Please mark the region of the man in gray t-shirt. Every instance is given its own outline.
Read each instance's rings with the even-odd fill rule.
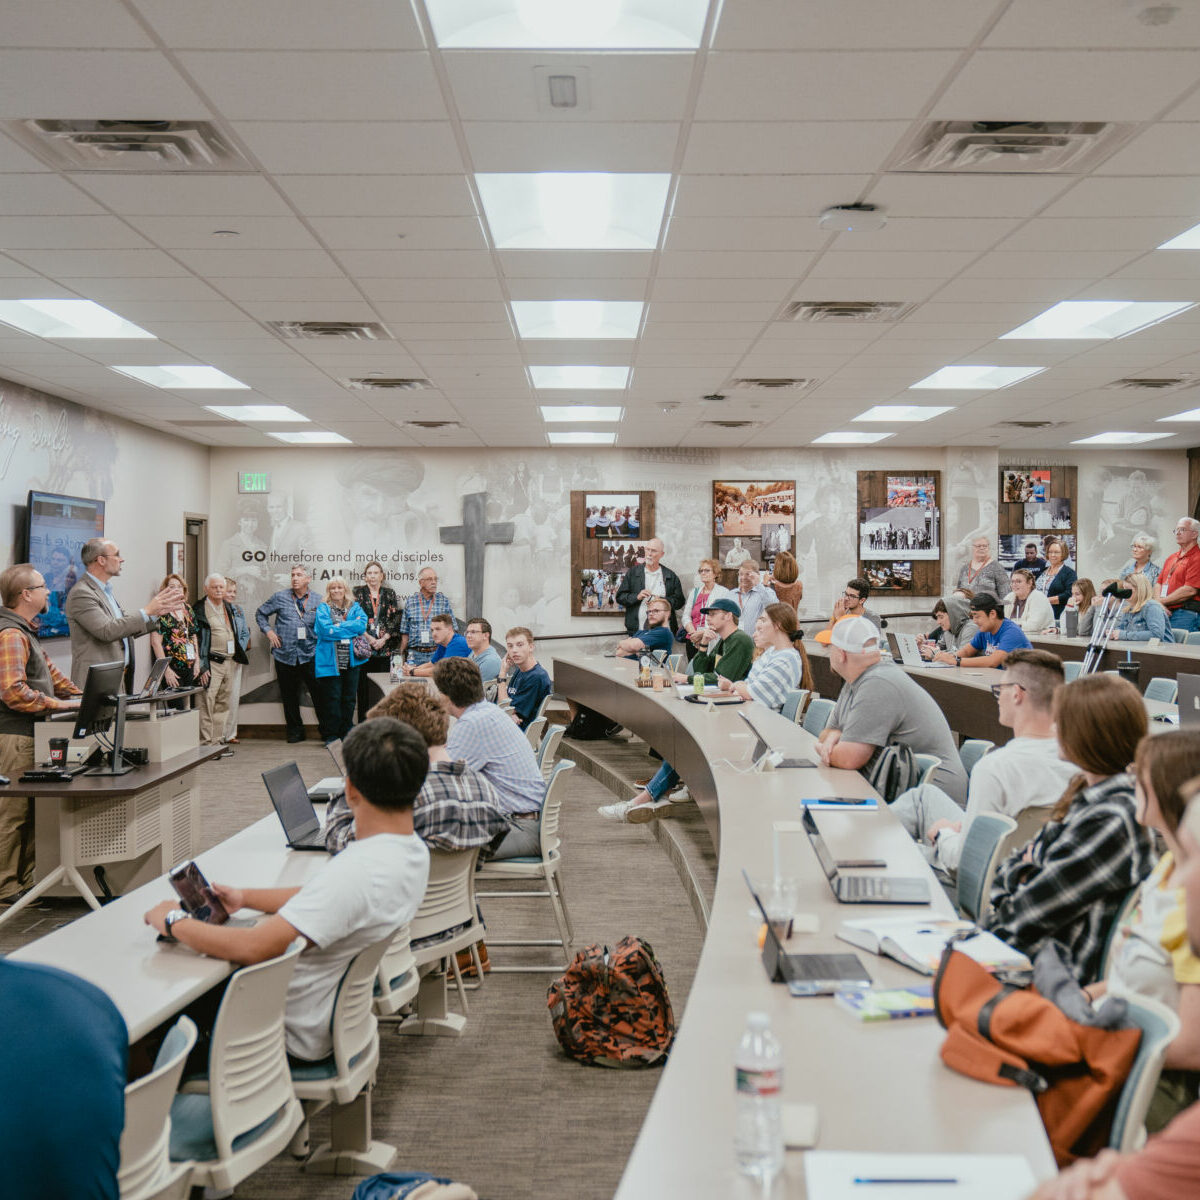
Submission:
[[[846,681],[818,746],[825,764],[868,772],[881,749],[893,741],[905,743],[914,753],[933,754],[942,761],[931,780],[962,806],[966,802],[968,781],[944,715],[930,696],[898,666],[880,661],[877,630],[865,619],[860,617],[841,621],[835,626],[831,643],[831,667]]]

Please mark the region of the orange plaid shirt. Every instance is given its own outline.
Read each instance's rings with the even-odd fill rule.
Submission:
[[[26,666],[30,650],[29,638],[17,628],[8,628],[0,631],[0,703],[12,711],[32,713],[62,709],[69,706],[54,697],[65,699],[81,695],[80,689],[68,678],[62,674],[47,657],[47,663],[56,696],[48,696],[30,686],[26,677]]]

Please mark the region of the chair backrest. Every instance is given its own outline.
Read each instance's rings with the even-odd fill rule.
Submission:
[[[992,881],[1001,853],[1005,837],[1016,830],[1017,822],[1003,814],[987,813],[976,816],[970,825],[963,843],[957,876],[957,899],[960,910],[967,916],[978,923],[982,923],[990,908],[989,895]]]
[[[1054,805],[1040,805],[1025,808],[1016,816],[1016,829],[1005,839],[1002,855],[1004,857],[1033,840],[1050,819]]]
[[[431,937],[475,918],[474,889],[474,874],[479,848],[475,847],[468,850],[456,851],[430,849],[430,871],[427,887],[419,909],[411,924],[410,933],[412,939]]]
[[[540,824],[540,841],[542,857],[545,859],[558,850],[561,840],[559,835],[560,813],[568,775],[576,766],[575,761],[564,759],[555,764],[547,787]]]
[[[1144,692],[1144,698],[1169,703],[1176,703],[1178,696],[1178,684],[1176,680],[1162,677],[1155,677],[1150,680]]]
[[[168,1033],[162,1044],[151,1072],[127,1086],[125,1090],[125,1124],[121,1139],[118,1184],[121,1200],[136,1200],[140,1197],[153,1195],[165,1175],[172,1169],[169,1156],[170,1110],[187,1058],[197,1039],[197,1028],[190,1018],[182,1015]]]
[[[407,984],[416,982],[406,978],[416,970],[415,957],[411,948],[411,925],[404,925],[394,934],[381,959],[376,974],[376,1010],[388,1014],[395,1013],[401,1002],[392,994],[401,990],[410,995],[416,992],[416,986],[409,988]]]
[[[786,718],[796,723],[800,722],[805,700],[809,694],[807,689],[792,689],[786,695],[780,713]]]
[[[1200,644],[1200,630],[1187,632],[1184,640],[1185,644],[1192,645],[1196,645]]]
[[[529,722],[525,729],[526,736],[533,750],[536,752],[539,748],[542,737],[547,725],[547,720],[543,717],[537,717]]]
[[[287,988],[304,943],[298,937],[282,955],[253,966],[241,967],[229,980],[213,1027],[209,1064],[209,1078],[214,1140],[220,1160],[233,1156],[233,1139],[268,1120],[293,1100],[294,1092],[285,1052],[284,1020]]]
[[[685,669],[687,660],[685,653],[673,653],[667,657],[667,667],[673,674],[678,673],[683,673]]]
[[[1115,957],[1116,936],[1121,926],[1129,917],[1137,905],[1141,891],[1141,884],[1129,890],[1122,901],[1110,924],[1102,954],[1100,979],[1109,979]]]
[[[1166,1006],[1142,996],[1127,995],[1128,1016],[1142,1031],[1142,1039],[1132,1067],[1119,1096],[1108,1145],[1122,1154],[1137,1150],[1145,1140],[1145,1120],[1161,1071],[1168,1047],[1178,1035],[1181,1027],[1178,1016]]]
[[[933,775],[942,764],[942,760],[936,755],[925,753],[914,753],[913,758],[918,770],[920,783],[931,783]]]
[[[963,741],[959,748],[959,755],[963,768],[969,777],[975,766],[981,758],[994,749],[995,743],[989,740],[976,738]]]
[[[1080,676],[1083,664],[1081,660],[1068,660],[1063,663],[1065,682],[1072,682]]]
[[[559,746],[565,734],[565,729],[563,725],[556,724],[549,728],[548,732],[544,735],[537,751],[537,760],[544,779],[549,780],[552,771]]]
[[[813,736],[819,736],[826,726],[834,708],[834,701],[829,699],[815,698],[809,704],[802,722],[802,727]]]
[[[351,1068],[351,1060],[356,1059],[377,1040],[377,1023],[373,1010],[374,986],[380,963],[392,946],[392,938],[388,937],[364,948],[349,963],[338,986],[331,1022],[331,1031],[336,1069],[339,1077],[347,1075]]]
[[[544,697],[534,715],[533,720],[545,718],[547,709],[551,699],[555,698],[553,690]]]

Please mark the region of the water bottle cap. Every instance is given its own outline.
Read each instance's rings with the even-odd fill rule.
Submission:
[[[770,1020],[767,1013],[756,1011],[748,1014],[747,1021],[748,1028],[758,1031],[764,1031],[768,1029],[770,1024]]]

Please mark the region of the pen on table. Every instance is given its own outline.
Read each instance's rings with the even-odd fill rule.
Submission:
[[[956,1184],[960,1182],[957,1178],[893,1178],[855,1177],[852,1182],[857,1185],[862,1184],[888,1184],[911,1185]]]

